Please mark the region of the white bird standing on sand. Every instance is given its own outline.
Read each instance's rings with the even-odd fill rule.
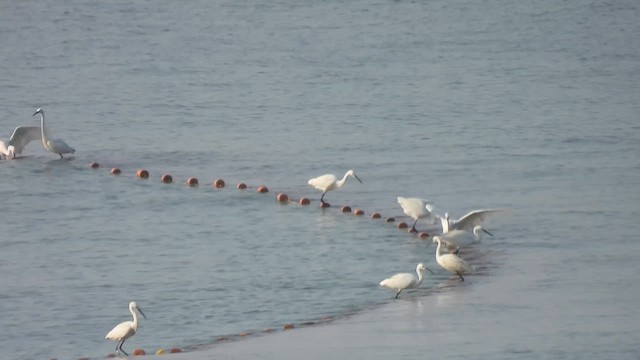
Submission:
[[[116,355],[121,351],[128,356],[128,355],[122,348],[123,343],[124,345],[125,340],[133,336],[137,332],[138,326],[138,320],[136,312],[137,310],[146,320],[146,317],[140,308],[138,308],[136,303],[132,301],[129,305],[129,310],[133,317],[133,321],[126,321],[121,323],[116,326],[106,335],[106,339],[118,341],[116,348]]]
[[[397,298],[401,291],[405,289],[414,288],[418,287],[422,282],[424,278],[424,272],[427,271],[434,273],[427,268],[421,263],[419,263],[416,268],[417,275],[412,273],[400,273],[396,274],[391,277],[380,282],[379,286],[389,288],[397,291],[395,298]]]
[[[442,239],[438,236],[434,236],[432,242],[437,242],[438,244],[436,251],[436,260],[439,265],[446,270],[450,272],[458,275],[463,282],[464,278],[462,275],[473,271],[473,268],[465,261],[457,255],[449,253],[444,255],[440,253]]]
[[[472,231],[475,226],[480,225],[486,220],[498,214],[506,212],[506,210],[496,209],[483,209],[479,210],[474,210],[468,213],[459,219],[455,220],[451,220],[448,213],[445,213],[445,216],[440,218],[441,220],[443,234],[453,230],[463,230]]]
[[[21,154],[25,147],[32,141],[41,139],[41,132],[40,127],[34,126],[17,126],[6,145],[4,141],[0,141],[0,155],[4,155],[8,159],[12,159]]]
[[[493,234],[488,231],[481,226],[477,224],[473,229],[472,234],[465,230],[452,230],[444,234],[440,235],[444,246],[449,250],[454,250],[458,248],[463,248],[481,242],[483,238],[483,234],[485,233],[493,237]]]
[[[431,214],[431,212],[427,209],[428,201],[420,198],[411,198],[397,197],[397,201],[402,208],[405,214],[409,216],[415,220],[410,231],[417,232],[415,227],[419,219],[425,218],[430,220],[428,221],[433,224],[437,217]]]
[[[326,204],[323,199],[326,193],[332,190],[341,188],[345,184],[348,177],[351,176],[358,180],[361,184],[362,182],[358,177],[353,170],[348,170],[340,181],[335,174],[327,174],[308,180],[308,184],[319,190],[323,192],[320,200],[322,205]]]
[[[63,140],[57,139],[49,140],[45,128],[44,111],[39,107],[33,115],[40,114],[41,120],[41,126],[40,126],[42,141],[44,148],[51,152],[58,154],[62,159],[64,154],[71,153],[71,154],[75,153],[75,149],[66,144]]]

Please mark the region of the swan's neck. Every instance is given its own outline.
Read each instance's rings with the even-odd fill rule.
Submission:
[[[441,247],[441,241],[439,238],[437,241],[438,244],[436,250],[436,259],[438,259],[441,255],[440,251]]]

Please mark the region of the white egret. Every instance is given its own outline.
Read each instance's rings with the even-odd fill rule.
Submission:
[[[421,263],[419,263],[416,268],[417,275],[412,273],[400,273],[396,274],[389,278],[381,281],[379,285],[382,287],[386,287],[397,291],[395,298],[397,298],[401,291],[405,289],[414,288],[418,287],[422,282],[424,278],[424,272],[427,271],[434,273],[427,268]]]
[[[122,348],[123,343],[124,345],[125,340],[133,336],[137,332],[138,326],[138,320],[136,312],[137,310],[146,320],[146,317],[142,311],[133,300],[129,305],[129,310],[133,317],[133,321],[126,321],[121,323],[116,326],[106,335],[106,339],[118,341],[116,348],[116,355],[121,351],[128,356],[128,355]]]
[[[441,246],[442,240],[439,236],[434,236],[432,241],[438,243],[436,250],[436,260],[439,265],[446,270],[450,272],[458,275],[463,282],[464,278],[462,275],[473,271],[473,268],[469,264],[456,254],[449,253],[444,255],[440,253]]]
[[[66,144],[62,139],[56,139],[50,140],[47,135],[45,127],[44,111],[39,107],[33,115],[40,114],[41,120],[41,126],[40,126],[42,141],[44,148],[51,152],[58,154],[62,159],[64,154],[71,153],[71,154],[75,153],[75,149]]]
[[[409,216],[415,220],[411,228],[412,232],[417,232],[415,227],[418,220],[423,218],[428,219],[431,224],[435,223],[436,218],[427,208],[429,202],[420,198],[411,198],[397,197],[397,201],[402,208],[405,214]]]
[[[12,159],[21,154],[25,147],[32,141],[41,139],[41,134],[40,127],[34,126],[17,126],[10,138],[8,144],[0,140],[0,155],[4,155],[8,159]]]
[[[457,220],[451,220],[448,213],[445,213],[445,217],[441,217],[442,232],[446,233],[452,230],[463,230],[472,231],[475,226],[480,225],[486,220],[498,214],[506,212],[506,210],[496,209],[482,209],[478,210],[473,210]]]
[[[335,174],[327,174],[308,180],[308,184],[321,191],[322,191],[322,195],[320,199],[321,203],[324,205],[325,203],[323,199],[326,193],[332,190],[341,188],[346,182],[348,177],[351,176],[358,180],[361,184],[362,182],[353,170],[348,170],[340,181]]]
[[[493,234],[488,231],[481,226],[477,225],[473,228],[473,232],[471,233],[465,230],[452,230],[439,236],[448,250],[454,250],[457,248],[463,248],[481,242],[483,238],[483,234],[485,233],[493,237]]]

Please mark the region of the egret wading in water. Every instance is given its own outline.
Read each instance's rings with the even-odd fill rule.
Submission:
[[[44,111],[39,107],[33,115],[40,114],[41,122],[41,126],[40,126],[42,141],[44,148],[51,152],[58,154],[62,159],[64,154],[75,153],[75,149],[66,144],[63,140],[59,139],[54,139],[50,140],[47,135],[45,127]]]
[[[419,219],[429,219],[429,222],[433,224],[436,220],[436,216],[432,215],[430,211],[427,208],[429,202],[420,198],[411,198],[397,197],[397,201],[403,209],[404,213],[414,219],[414,222],[411,228],[411,232],[417,232],[415,227]]]
[[[4,155],[8,159],[14,159],[17,155],[21,154],[25,147],[32,141],[41,139],[41,132],[40,127],[34,126],[17,126],[10,138],[8,144],[0,140],[0,155]]]
[[[138,326],[138,320],[137,316],[136,311],[139,312],[146,320],[146,317],[140,308],[138,308],[136,303],[132,301],[129,305],[129,310],[133,317],[133,321],[126,321],[121,323],[116,326],[107,334],[105,338],[111,340],[118,341],[115,351],[117,355],[120,351],[128,356],[128,355],[122,348],[123,343],[124,345],[125,340],[133,336],[137,332]]]
[[[322,195],[320,199],[322,205],[326,204],[324,203],[324,197],[327,192],[332,190],[341,188],[346,182],[349,176],[353,177],[361,183],[362,182],[353,170],[348,170],[345,174],[342,179],[338,180],[337,176],[333,174],[327,174],[308,180],[308,184],[321,191],[322,191]]]
[[[443,234],[453,230],[461,230],[472,231],[475,226],[480,225],[488,219],[496,215],[507,212],[506,210],[496,209],[483,209],[479,210],[473,210],[457,220],[452,220],[447,212],[441,219],[442,229]]]
[[[398,297],[402,290],[407,289],[419,287],[422,282],[424,278],[424,272],[428,271],[433,274],[433,272],[427,268],[421,263],[419,263],[416,268],[416,274],[410,273],[400,273],[396,274],[389,278],[381,281],[379,285],[383,287],[389,288],[397,291],[395,298],[399,298]]]
[[[440,253],[442,240],[439,236],[434,236],[432,242],[437,242],[438,244],[436,250],[436,260],[439,265],[446,270],[450,272],[458,275],[463,282],[464,280],[463,274],[464,274],[473,272],[473,268],[465,261],[456,254],[449,253],[444,255]]]
[[[470,246],[477,243],[481,242],[485,233],[493,237],[493,234],[488,231],[481,226],[477,224],[473,229],[472,234],[465,230],[452,230],[444,234],[440,235],[441,240],[443,241],[443,245],[449,250],[453,250],[457,248],[462,248]]]

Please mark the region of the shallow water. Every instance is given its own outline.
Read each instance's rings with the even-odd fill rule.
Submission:
[[[128,319],[127,303],[135,299],[148,317],[124,349],[195,348],[212,343],[219,336],[356,313],[371,315],[394,306],[393,293],[377,288],[379,280],[423,261],[438,272],[407,297],[430,311],[412,324],[438,341],[402,348],[403,357],[423,356],[426,346],[439,346],[442,358],[527,356],[557,358],[637,358],[637,256],[640,132],[638,121],[639,6],[633,2],[434,2],[388,1],[366,2],[189,2],[145,2],[23,1],[0,5],[0,38],[5,48],[0,63],[0,124],[7,139],[15,125],[38,124],[32,113],[43,106],[50,129],[78,150],[72,160],[58,160],[33,143],[20,161],[0,161],[4,215],[1,223],[0,282],[0,348],[15,359],[103,357],[116,346],[103,337],[115,324]],[[340,214],[339,204],[398,217],[402,215],[395,196],[424,196],[455,216],[483,207],[511,209],[511,214],[486,224],[495,236],[463,254],[479,271],[460,285],[435,265],[434,247],[382,221]],[[362,179],[326,196],[332,209],[277,204],[275,193],[320,198],[306,183],[309,178],[329,172],[341,174],[352,167]],[[376,357],[386,354],[376,347],[364,354],[344,346],[341,355]],[[152,173],[149,180],[135,179],[134,172],[142,166]],[[198,176],[202,185],[190,189],[183,184],[188,176]],[[161,184],[159,175],[171,173],[177,184]],[[220,191],[209,185],[218,177],[229,185]],[[272,190],[264,196],[254,191],[262,183]],[[233,186],[244,181],[252,187],[243,193]],[[115,165],[124,171],[118,178],[107,173]],[[87,166],[94,160],[103,166],[95,171]]]

